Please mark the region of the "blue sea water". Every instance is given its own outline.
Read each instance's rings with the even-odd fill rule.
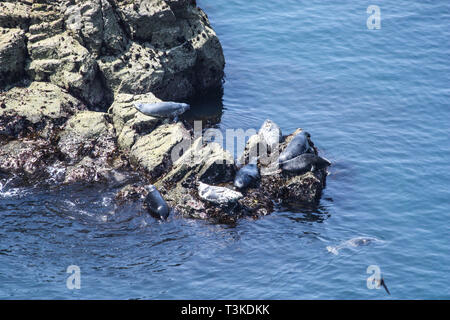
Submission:
[[[9,299],[26,298],[75,299],[82,298],[151,299],[450,299],[450,190],[449,186],[450,130],[450,2],[444,1],[305,1],[198,0],[197,4],[205,10],[222,43],[226,60],[223,108],[220,128],[258,129],[267,117],[279,124],[285,135],[300,127],[308,130],[321,153],[333,162],[322,198],[317,208],[281,209],[259,220],[242,220],[236,226],[216,225],[202,221],[174,218],[164,223],[128,212],[111,215],[113,190],[96,186],[65,189],[2,188],[0,199],[0,297]],[[371,265],[378,265],[391,293],[366,287],[367,269]],[[336,256],[327,249],[361,235],[381,240],[366,246],[341,248]],[[366,25],[368,5],[379,4],[381,11],[381,30],[369,30]],[[68,265],[78,265],[81,270],[81,290],[67,290]]]

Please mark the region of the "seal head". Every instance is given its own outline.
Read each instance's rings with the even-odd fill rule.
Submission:
[[[256,164],[248,164],[240,169],[237,173],[234,182],[234,186],[239,189],[247,188],[248,187],[256,183],[260,176],[258,168]]]

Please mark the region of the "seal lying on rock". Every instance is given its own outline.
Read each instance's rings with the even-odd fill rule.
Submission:
[[[148,194],[145,199],[144,201],[147,206],[148,211],[153,215],[158,218],[166,219],[169,216],[170,210],[166,202],[154,185],[150,185],[146,187]]]
[[[310,133],[303,131],[296,135],[279,156],[279,161],[280,163],[294,158],[305,153],[315,153],[309,144]]]
[[[217,204],[226,204],[235,202],[244,196],[240,192],[234,191],[225,187],[213,186],[200,182],[198,188],[198,192],[201,199]]]
[[[316,155],[312,153],[306,153],[284,162],[280,164],[282,170],[284,171],[296,173],[304,173],[308,171],[314,171],[319,169],[323,169],[331,165],[330,161],[326,159]]]
[[[240,169],[237,173],[234,182],[234,186],[238,188],[238,189],[242,189],[247,187],[255,183],[260,177],[259,171],[257,165],[258,164],[253,163],[245,166]]]
[[[144,103],[136,103],[135,108],[146,115],[161,118],[167,118],[176,117],[182,114],[190,108],[190,105],[185,103],[180,103],[168,101],[169,102],[162,102],[146,104]]]

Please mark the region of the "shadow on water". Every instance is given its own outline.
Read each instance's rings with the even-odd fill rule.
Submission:
[[[297,203],[287,203],[282,205],[278,207],[276,211],[281,212],[289,219],[296,222],[309,223],[315,222],[317,223],[321,223],[328,219],[331,215],[328,210],[327,206],[323,205],[320,200],[313,204]],[[328,198],[325,200],[332,202],[332,198]]]
[[[190,99],[188,102],[191,106],[190,110],[185,112],[182,117],[189,126],[193,128],[194,121],[201,120],[203,128],[208,127],[215,127],[221,122],[221,118],[223,113],[223,88],[218,88],[218,89],[210,91],[206,94],[198,95]]]

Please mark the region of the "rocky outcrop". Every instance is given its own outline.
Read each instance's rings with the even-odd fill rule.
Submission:
[[[105,110],[114,100],[116,93],[145,94],[150,92],[163,99],[186,99],[198,93],[221,86],[225,61],[221,46],[204,12],[196,6],[195,1],[175,0],[150,0],[122,1],[116,0],[46,0],[36,1],[20,0],[0,3],[0,86],[6,86],[19,79],[25,74],[33,81],[50,82],[66,90],[93,110]]]
[[[68,119],[78,111],[86,109],[85,105],[62,89],[50,83],[37,82],[33,82],[25,87],[15,87],[0,95],[0,140],[8,139],[21,138],[32,133],[36,133],[45,138],[50,139],[54,129],[60,128]]]
[[[186,139],[189,139],[189,133],[180,122],[174,124],[164,124],[157,128],[149,134],[142,137],[134,144],[130,151],[130,163],[135,167],[142,170],[149,175],[152,180],[160,176],[169,169],[172,164],[172,159],[171,155],[172,149]]]
[[[176,213],[184,217],[210,219],[216,222],[232,223],[243,217],[257,217],[271,213],[276,202],[299,202],[313,203],[318,199],[325,184],[326,169],[300,174],[282,172],[278,166],[278,155],[301,129],[288,136],[283,136],[279,127],[268,119],[258,133],[250,138],[239,162],[218,143],[205,140],[195,130],[195,126],[186,118],[178,122],[144,115],[135,108],[135,104],[186,99],[207,90],[221,86],[224,66],[222,49],[205,13],[191,0],[38,0],[0,1],[0,173],[13,175],[35,184],[105,183],[117,189],[116,203],[118,208],[141,208],[149,190],[146,186],[154,184],[162,196]],[[250,161],[256,161],[261,176],[250,187],[237,191],[232,184],[238,167]],[[207,126],[217,122],[215,113],[213,118],[204,122]]]
[[[25,33],[19,29],[6,29],[0,28],[0,87],[16,81],[20,79],[23,76],[25,67],[26,52]]]
[[[118,140],[118,147],[124,152],[129,152],[137,140],[139,138],[151,132],[161,123],[161,119],[145,115],[137,110],[134,106],[134,102],[142,102],[149,103],[162,101],[150,93],[140,95],[118,94],[113,104],[110,109],[110,115],[111,113]]]

